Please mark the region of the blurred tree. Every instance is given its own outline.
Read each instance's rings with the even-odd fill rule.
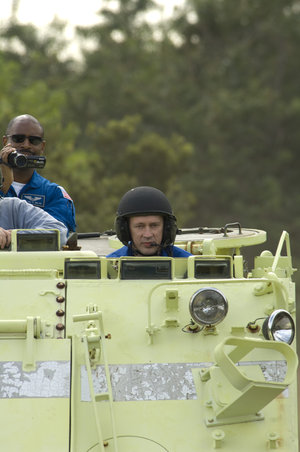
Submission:
[[[148,0],[123,0],[118,2],[118,7],[113,11],[109,9],[109,0],[106,6],[101,9],[100,14],[101,20],[98,25],[88,28],[78,27],[78,33],[84,43],[84,38],[93,39],[93,50],[84,50],[84,66],[76,88],[78,94],[73,99],[73,107],[76,115],[80,110],[85,112],[83,120],[87,123],[97,117],[102,124],[112,118],[121,118],[127,114],[135,114],[139,112],[143,114],[148,104],[147,88],[156,74],[154,63],[155,59],[154,44],[151,27],[143,20],[143,14],[153,6],[153,2]]]
[[[66,43],[60,35],[65,25],[58,21],[53,21],[42,36],[33,25],[23,25],[12,19],[1,31],[0,37],[3,50],[0,54],[1,76],[3,82],[0,86],[1,103],[3,107],[0,113],[3,134],[10,119],[20,114],[28,113],[38,118],[45,130],[45,137],[47,141],[46,154],[48,158],[46,168],[42,173],[47,177],[60,183],[70,189],[69,185],[66,180],[64,169],[64,162],[68,157],[68,153],[72,152],[78,135],[79,127],[68,120],[66,111],[68,110],[66,92],[66,87],[72,82],[74,63],[68,60],[62,62],[59,58],[59,53]]]
[[[65,186],[73,196],[76,203],[79,229],[109,228],[120,196],[131,186],[139,184],[153,184],[166,191],[172,202],[182,225],[197,225],[217,226],[233,220],[240,220],[243,225],[266,228],[274,244],[283,226],[295,236],[300,224],[298,183],[299,173],[299,142],[300,96],[297,76],[299,63],[300,15],[297,0],[236,1],[232,0],[188,0],[170,21],[156,24],[155,28],[147,23],[145,14],[156,3],[144,0],[121,0],[113,2],[114,10],[109,9],[110,1],[99,12],[99,25],[77,30],[83,46],[93,38],[93,47],[84,51],[82,64],[60,58],[65,45],[61,37],[64,24],[55,22],[42,36],[35,27],[10,21],[0,34],[1,43],[0,66],[1,122],[4,128],[12,116],[26,111],[40,118],[46,130],[48,162],[44,174]]]
[[[259,219],[261,226],[271,225],[276,235],[285,223],[295,231],[299,221],[290,215],[292,205],[298,209],[297,196],[291,189],[296,184],[300,158],[297,149],[299,141],[299,85],[295,74],[299,65],[297,56],[300,39],[300,14],[295,1],[242,1],[237,3],[233,0],[188,0],[171,25],[171,29],[177,36],[178,83],[173,85],[179,90],[177,97],[183,101],[176,114],[184,109],[180,132],[195,142],[195,160],[197,172],[191,179],[192,192],[199,192],[198,203],[199,208],[195,212],[195,221],[199,218],[197,214],[205,203],[214,208],[200,214],[209,223],[222,222],[226,219],[238,218],[245,223],[251,225]],[[182,86],[181,80],[185,80],[184,90]],[[184,97],[184,91],[191,93]]]
[[[85,230],[89,228],[100,230],[112,228],[114,216],[121,196],[132,187],[140,185],[152,185],[166,192],[174,202],[174,209],[180,217],[181,213],[185,218],[191,205],[194,201],[193,197],[187,193],[187,202],[180,205],[175,202],[178,191],[184,192],[183,179],[181,173],[185,176],[185,170],[191,162],[193,147],[182,137],[175,135],[168,138],[163,138],[157,134],[140,131],[141,117],[137,116],[127,116],[119,121],[111,120],[103,128],[94,123],[88,125],[87,132],[92,143],[90,152],[76,152],[69,160],[67,165],[70,169],[69,177],[72,185],[72,193],[77,204],[85,207],[76,216],[81,229]]]

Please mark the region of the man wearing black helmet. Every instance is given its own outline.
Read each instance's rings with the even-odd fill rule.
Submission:
[[[174,245],[177,229],[176,217],[173,214],[171,206],[165,195],[159,190],[152,187],[143,186],[131,189],[123,196],[119,204],[115,221],[115,228],[118,238],[125,246],[111,253],[106,257],[135,256],[153,256],[155,255],[177,257],[189,257],[191,254]]]

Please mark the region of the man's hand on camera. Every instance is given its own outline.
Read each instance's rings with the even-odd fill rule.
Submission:
[[[11,167],[7,165],[7,161],[8,155],[12,152],[16,150],[11,144],[6,144],[2,149],[0,153],[0,157],[3,163],[0,166],[1,166],[2,176],[2,189],[1,187],[2,192],[6,194],[10,187],[14,179],[13,176],[13,171]]]

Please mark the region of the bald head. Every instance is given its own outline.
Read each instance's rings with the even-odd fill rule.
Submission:
[[[40,136],[43,137],[44,135],[44,130],[42,126],[38,120],[33,116],[28,114],[25,114],[14,117],[10,122],[9,121],[6,131],[6,135],[10,135],[10,133],[13,127],[16,123],[29,122],[30,122],[36,125],[40,128]]]
[[[2,138],[3,145],[8,146],[7,151],[10,152],[14,149],[18,152],[32,155],[41,156],[44,151],[46,143],[44,136],[43,128],[38,120],[34,117],[28,114],[24,114],[15,117],[8,123],[6,134]],[[16,179],[18,171],[22,173],[22,178],[27,171],[27,176],[35,170],[26,167],[19,169],[14,167],[14,177],[17,182],[23,182]]]

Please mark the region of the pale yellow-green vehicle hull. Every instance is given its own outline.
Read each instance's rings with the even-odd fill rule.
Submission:
[[[0,413],[2,449],[17,452],[204,452],[220,449],[227,452],[278,450],[284,452],[298,452],[296,371],[298,364],[295,341],[290,344],[266,338],[263,326],[274,311],[285,311],[295,320],[295,288],[292,279],[293,270],[288,234],[283,232],[276,252],[263,251],[256,259],[251,272],[245,270],[243,247],[263,243],[267,237],[263,231],[237,229],[233,227],[225,231],[201,231],[177,237],[177,245],[194,253],[192,257],[172,259],[167,257],[106,259],[103,255],[111,248],[121,246],[116,239],[78,240],[82,250],[42,251],[9,251],[0,253],[1,304],[0,325]],[[191,301],[198,291],[220,296],[229,309],[218,323],[198,324],[192,320]]]

